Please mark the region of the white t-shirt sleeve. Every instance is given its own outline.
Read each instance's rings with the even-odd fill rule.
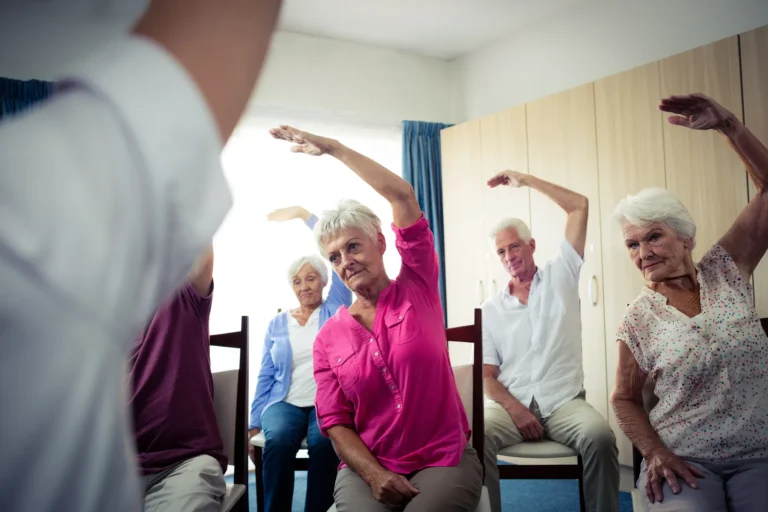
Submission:
[[[564,279],[578,287],[578,284],[581,267],[583,266],[584,260],[575,250],[571,245],[566,238],[562,238],[558,254],[551,264],[551,271],[557,274],[558,278]]]
[[[220,167],[221,140],[204,98],[184,68],[164,49],[150,41],[136,36],[121,38],[100,49],[66,75],[54,97],[32,111],[0,122],[0,148],[4,169],[0,177],[0,252],[31,279],[42,280],[52,293],[75,302],[117,329],[116,340],[124,328],[137,330],[162,300],[180,285],[193,262],[209,242],[231,206],[231,196]]]

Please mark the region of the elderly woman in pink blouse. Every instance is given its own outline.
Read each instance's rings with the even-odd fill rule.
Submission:
[[[355,293],[356,300],[349,308],[343,307],[321,327],[314,344],[314,373],[317,384],[316,409],[320,430],[332,440],[342,462],[336,481],[334,496],[338,512],[396,511],[441,512],[475,511],[482,491],[482,468],[478,456],[468,443],[470,432],[449,360],[438,287],[438,263],[432,234],[418,204],[411,186],[389,170],[335,141],[285,126],[272,130],[273,137],[296,143],[292,151],[318,156],[327,154],[341,161],[391,203],[397,247],[403,262],[397,279],[388,278],[382,261],[386,246],[379,219],[370,209],[354,201],[345,201],[321,219],[316,229],[319,247],[343,282]]]
[[[695,265],[691,257],[697,228],[683,204],[665,189],[646,189],[621,201],[615,212],[630,257],[649,284],[628,308],[618,330],[619,352],[617,383],[611,399],[620,426],[645,458],[637,486],[646,490],[648,510],[735,511],[768,511],[768,342],[754,307],[750,278],[768,248],[768,149],[730,112],[706,96],[698,94],[664,99],[660,109],[677,114],[668,121],[686,128],[721,132],[743,161],[758,191],[730,228]],[[643,406],[643,389],[649,376],[658,402],[647,414]],[[744,186],[742,173],[733,173],[738,186]]]

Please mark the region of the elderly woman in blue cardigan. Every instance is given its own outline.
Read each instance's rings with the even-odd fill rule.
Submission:
[[[306,436],[309,455],[309,464],[305,512],[325,512],[333,503],[333,494],[336,472],[339,461],[329,439],[321,435],[317,424],[314,405],[316,386],[313,373],[313,343],[318,330],[342,305],[350,306],[353,295],[333,271],[328,297],[323,301],[323,290],[328,282],[329,274],[325,261],[318,255],[301,257],[290,266],[288,276],[300,305],[296,309],[276,315],[270,322],[265,339],[263,356],[254,398],[252,402],[249,434],[251,438],[263,430],[266,440],[263,452],[264,503],[267,512],[290,512],[294,485],[294,459],[302,441]],[[300,206],[279,209],[267,216],[270,221],[286,221],[301,218],[311,230],[319,219]]]

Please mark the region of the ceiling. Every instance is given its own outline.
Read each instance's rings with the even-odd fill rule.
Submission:
[[[284,0],[279,29],[300,33],[362,43],[446,59],[451,59],[479,48],[509,33],[556,14],[586,0]]]

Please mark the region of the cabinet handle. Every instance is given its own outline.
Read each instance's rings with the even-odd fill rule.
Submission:
[[[482,280],[478,280],[477,293],[477,301],[481,306],[484,301],[483,285]]]
[[[496,281],[497,280],[493,279],[492,282],[491,292],[493,297],[494,296],[497,295],[498,291]]]
[[[597,277],[593,274],[590,279],[589,290],[589,299],[592,305],[593,306],[597,306],[597,296],[596,298],[597,290]]]

